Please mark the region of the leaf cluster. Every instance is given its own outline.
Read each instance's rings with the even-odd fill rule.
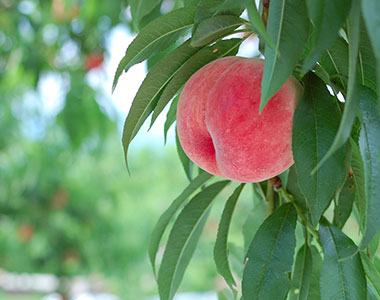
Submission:
[[[172,11],[155,19],[140,30],[121,61],[115,76],[114,87],[122,73],[135,64],[162,54],[161,58],[151,67],[134,100],[124,126],[123,142],[126,158],[130,143],[148,117],[152,114],[151,124],[171,101],[164,132],[175,122],[176,107],[181,89],[192,74],[209,62],[224,56],[236,55],[240,46],[249,37],[255,35],[259,38],[259,53],[265,58],[261,94],[261,110],[292,74],[302,83],[304,91],[294,115],[292,148],[295,164],[278,178],[254,184],[254,198],[267,205],[266,217],[260,226],[244,226],[246,252],[240,273],[233,272],[229,263],[228,232],[243,184],[239,185],[226,202],[220,221],[214,252],[216,268],[233,292],[233,298],[254,299],[378,299],[380,295],[376,253],[380,226],[380,203],[378,197],[380,190],[380,62],[380,5],[378,1],[362,0],[305,1],[299,0],[262,0],[257,7],[255,1],[237,0],[188,1],[184,0]],[[202,171],[194,178],[194,168],[178,143],[178,152],[190,184],[162,216],[153,232],[149,253],[157,278],[161,300],[173,299],[198,241],[212,203],[217,195],[229,182],[220,181],[205,185],[211,176]],[[173,223],[158,272],[156,272],[156,257],[163,234],[172,219]],[[344,230],[348,220],[359,226],[359,236],[355,242]],[[251,217],[260,218],[256,203]],[[236,33],[245,32],[244,37],[236,38]],[[198,194],[189,200],[191,194],[201,188]],[[298,226],[304,234],[296,234]]]

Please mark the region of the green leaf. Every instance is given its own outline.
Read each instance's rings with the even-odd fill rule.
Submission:
[[[252,183],[253,191],[253,210],[248,212],[248,216],[243,225],[242,229],[244,241],[244,252],[247,252],[250,245],[255,234],[260,226],[264,221],[266,217],[266,198],[264,193],[259,183]]]
[[[352,153],[351,142],[350,144],[351,138],[346,144],[345,162],[344,164],[345,168],[344,171],[344,175],[342,178],[342,180],[336,192],[335,199],[336,200],[338,199],[339,195],[342,190],[347,179],[350,175],[351,162],[352,158]]]
[[[320,66],[328,73],[329,80],[334,84],[340,87],[345,90],[347,86],[348,72],[349,64],[348,66],[349,56],[349,47],[347,42],[342,38],[338,37],[329,49],[328,48],[321,57],[319,61]]]
[[[308,296],[312,271],[312,256],[311,251],[308,245],[304,244],[299,250],[297,254],[294,269],[292,276],[292,288],[289,295],[289,300],[295,300],[308,299]]]
[[[154,8],[153,9],[153,10],[143,17],[141,19],[138,23],[139,24],[133,24],[136,30],[139,31],[150,23],[152,22],[163,15],[161,12],[161,6],[162,2]]]
[[[180,46],[167,55],[167,56],[153,66],[142,83],[134,99],[124,125],[123,136],[123,142],[125,157],[127,162],[128,147],[130,143],[152,111],[157,103],[158,99],[164,88],[173,76],[173,74],[198,50],[189,46],[189,42],[186,42]]]
[[[192,162],[188,157],[184,151],[179,140],[178,134],[177,131],[177,127],[176,129],[176,146],[178,155],[184,170],[187,177],[191,182],[192,178]]]
[[[311,253],[312,257],[312,271],[308,296],[307,300],[319,300],[321,299],[320,290],[320,277],[322,265],[322,259],[317,248],[313,245],[311,245],[310,248]]]
[[[306,200],[300,189],[298,181],[298,179],[295,166],[293,165],[290,169],[288,176],[288,180],[287,189],[293,197],[293,198],[295,202],[302,210],[306,211],[307,209]]]
[[[201,1],[199,0],[183,0],[184,4],[184,7],[197,7],[199,2]]]
[[[248,0],[232,0],[234,1],[228,0],[200,0],[196,11],[195,18],[195,23],[197,24],[206,19],[219,15],[231,15],[240,16],[244,9],[244,3]]]
[[[180,44],[178,40],[177,42],[174,43],[167,48],[162,51],[161,51],[147,59],[146,63],[147,71],[148,72],[151,70],[154,65],[166,56],[171,52],[182,44],[182,41]]]
[[[377,75],[376,60],[374,52],[370,41],[365,23],[362,18],[360,29],[360,35],[359,58],[359,68],[360,78],[361,84],[365,85],[369,87],[376,92],[377,88],[377,78],[376,80]]]
[[[357,67],[360,35],[360,1],[354,1],[351,10],[347,27],[349,45],[348,86],[347,95],[341,120],[338,131],[331,146],[326,154],[318,164],[314,170],[318,169],[331,155],[346,143],[350,136],[351,132],[357,113],[359,109],[360,95],[359,80]]]
[[[250,0],[222,0],[218,8],[221,9],[232,9],[238,7],[242,7]]]
[[[292,1],[283,0],[270,2],[267,26],[267,31],[271,39],[275,44],[275,48],[265,47],[265,58],[261,93],[260,112],[271,98],[289,78],[300,56],[304,50],[308,35],[308,28],[309,22],[307,16],[306,6],[304,0],[294,0]]]
[[[324,258],[322,266],[320,282],[321,290],[321,299],[326,300],[337,299],[335,300],[360,299],[366,299],[366,294],[367,288],[365,275],[357,248],[350,238],[349,238],[337,228],[328,223],[327,221],[323,220],[320,224],[319,235],[324,251]]]
[[[361,244],[361,249],[365,248],[379,229],[380,229],[380,202],[378,201],[380,193],[380,121],[380,117],[376,103],[376,96],[372,90],[367,87],[361,100],[360,107],[362,113],[363,123],[359,140],[360,150],[364,164],[365,181],[366,201],[367,205],[366,212],[367,213],[365,231]]]
[[[312,26],[313,34],[312,39],[315,44],[316,33],[319,29],[320,31],[323,15],[324,3],[321,3],[321,1],[307,0],[306,0],[306,4],[308,13]]]
[[[306,199],[311,215],[311,221],[315,226],[318,222],[320,217],[329,204],[335,193],[342,183],[345,173],[346,147],[342,148],[337,151],[327,160],[325,164],[312,175],[311,172],[326,153],[332,142],[339,127],[340,113],[335,98],[330,95],[325,85],[316,75],[309,73],[305,78],[305,88],[304,93],[296,109],[293,124],[293,136],[292,147],[296,170],[298,177],[299,188]]]
[[[173,100],[171,104],[167,114],[166,119],[164,126],[164,139],[166,145],[167,138],[167,134],[169,129],[176,119],[176,115],[178,102],[180,95],[178,94]]]
[[[352,172],[352,179],[354,183],[355,195],[354,203],[355,203],[359,216],[359,222],[360,228],[363,234],[365,232],[366,214],[366,206],[367,208],[366,199],[364,166],[359,147],[353,140],[351,140],[352,154],[351,166]]]
[[[343,25],[350,11],[351,4],[351,0],[337,0],[333,1],[315,1],[312,8],[309,4],[309,13],[312,9],[315,14],[311,15],[314,28],[312,35],[311,51],[304,61],[302,69],[303,74],[310,70],[318,60],[325,50],[329,48],[337,38],[338,32]]]
[[[207,47],[203,48],[197,52],[190,58],[184,64],[173,77],[164,90],[154,110],[150,126],[152,126],[155,121],[164,108],[170,100],[181,88],[186,82],[195,72],[208,63],[218,58],[229,55],[235,55],[237,52],[240,45],[243,40],[235,38],[233,39],[225,40],[217,42],[211,47]]]
[[[350,102],[359,102],[358,87],[359,82],[357,69],[360,40],[360,28],[361,16],[360,1],[353,1],[349,17],[347,23],[347,36],[349,44],[349,61],[348,86],[347,93],[346,106],[351,105]],[[349,138],[347,136],[346,140]],[[344,119],[344,113],[343,116]]]
[[[377,232],[377,233],[369,244],[367,248],[367,252],[368,256],[373,257],[375,257],[377,250],[379,246],[380,238],[380,231]]]
[[[266,29],[262,19],[258,11],[254,1],[249,1],[247,4],[247,10],[251,25],[255,32],[259,35],[260,39],[261,39],[273,49],[276,51],[276,47],[273,41],[269,35]]]
[[[235,29],[245,23],[241,18],[231,15],[219,15],[214,17],[203,20],[197,27],[192,37],[191,42],[191,46],[196,47],[200,47],[211,43],[223,37],[232,33]]]
[[[222,275],[225,280],[232,290],[236,292],[236,283],[234,279],[230,268],[228,256],[228,247],[227,243],[229,230],[232,217],[238,199],[245,184],[243,183],[238,186],[230,197],[227,201],[225,205],[219,225],[218,230],[217,236],[214,248],[214,259],[217,270],[220,275]]]
[[[190,183],[176,199],[172,203],[166,211],[161,215],[152,232],[148,249],[149,256],[152,267],[155,274],[155,265],[156,257],[161,240],[165,230],[172,219],[179,209],[183,204],[195,191],[206,183],[213,175],[203,172],[190,182]]]
[[[379,299],[376,295],[372,288],[368,283],[367,286],[367,300],[377,300]]]
[[[129,46],[124,57],[119,64],[113,82],[113,91],[115,88],[119,78],[123,71],[127,71],[133,65],[143,61],[148,58],[170,46],[174,42],[188,29],[193,25],[194,21],[195,8],[189,7],[187,8],[181,8],[173,11],[155,20],[143,28]]]
[[[260,299],[284,299],[289,289],[290,285],[289,274],[292,270],[294,251],[296,243],[295,234],[295,228],[297,217],[296,212],[292,204],[288,203],[283,205],[267,218],[258,230],[251,244],[247,254],[247,262],[244,270],[242,282],[242,290],[243,298],[251,300]]]
[[[341,229],[344,225],[351,214],[354,201],[355,197],[355,185],[353,177],[348,177],[342,189],[339,194],[339,198],[337,199],[337,203],[334,209],[334,214],[333,221],[333,225]]]
[[[378,113],[380,110],[380,29],[379,31],[380,25],[380,2],[371,0],[362,0],[362,7],[363,15],[372,45],[375,55],[377,63],[377,71],[376,75],[377,79],[378,107],[377,106]]]
[[[370,259],[364,252],[360,252],[360,256],[362,261],[365,272],[368,282],[368,283],[371,287],[377,298],[375,299],[380,299],[380,274]]]
[[[203,218],[209,210],[213,201],[217,195],[230,181],[220,181],[207,187],[190,200],[176,220],[170,233],[158,274],[158,285],[160,297],[161,300],[169,300],[173,299],[175,293],[178,288],[195,247],[195,243],[189,243]],[[192,251],[185,251],[190,247]]]
[[[137,0],[129,0],[130,10],[131,8],[132,21],[135,27],[139,29],[140,22],[143,18],[145,16],[152,12],[155,8],[161,4],[162,0],[143,0],[145,1]]]

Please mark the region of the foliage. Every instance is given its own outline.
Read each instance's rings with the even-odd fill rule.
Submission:
[[[227,201],[220,223],[214,254],[217,269],[231,288],[235,299],[240,295],[245,299],[365,299],[379,293],[377,282],[378,268],[376,253],[378,242],[380,201],[378,201],[380,176],[380,98],[378,93],[380,82],[379,22],[378,3],[364,0],[305,1],[271,0],[259,1],[258,9],[252,1],[204,0],[182,1],[167,14],[156,18],[141,30],[126,52],[115,75],[115,85],[122,72],[134,64],[153,57],[159,51],[163,51],[161,57],[150,70],[135,99],[124,126],[123,145],[127,157],[129,145],[145,120],[152,114],[154,120],[172,100],[164,131],[174,123],[174,113],[180,91],[189,76],[203,65],[222,56],[236,55],[236,48],[254,33],[259,37],[261,55],[265,57],[261,105],[261,110],[292,73],[302,83],[304,91],[294,116],[293,141],[294,166],[278,178],[254,184],[254,209],[250,218],[263,219],[262,202],[267,202],[267,216],[261,225],[249,230],[243,225],[247,247],[236,268],[232,262],[237,256],[235,249],[228,243],[229,225],[234,223],[238,213],[240,186]],[[174,220],[158,272],[158,289],[162,300],[173,299],[196,244],[210,204],[224,181],[218,181],[212,185],[205,185],[195,197],[188,200],[189,194],[177,198],[173,204],[176,208],[169,217]],[[162,224],[162,218],[168,218],[166,210],[152,235],[154,246],[150,248],[151,261],[155,271],[158,245],[168,224]],[[178,152],[190,182],[185,191],[199,186],[199,177],[193,179],[191,164],[179,145]],[[245,32],[232,51],[220,51],[220,56],[206,56],[223,49],[221,43],[234,43],[231,34]],[[157,1],[146,1],[146,12],[154,10]],[[351,236],[348,227],[359,227],[359,237]],[[178,198],[184,207],[176,214]],[[246,8],[248,12],[248,20],[241,14]]]

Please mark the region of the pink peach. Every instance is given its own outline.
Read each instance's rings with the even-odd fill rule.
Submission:
[[[259,182],[278,175],[290,167],[293,163],[291,144],[292,138],[292,123],[294,111],[302,89],[300,84],[291,76],[277,93],[271,98],[259,115],[259,110],[261,94],[261,84],[264,60],[256,58],[226,57],[211,62],[196,72],[186,83],[179,100],[177,112],[177,128],[179,139],[184,151],[193,162],[208,172],[215,175],[242,182]]]

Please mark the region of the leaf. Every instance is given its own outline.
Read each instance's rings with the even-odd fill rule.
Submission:
[[[219,5],[218,9],[232,9],[238,7],[242,7],[250,0],[222,0],[220,5]]]
[[[349,64],[348,66],[349,58],[349,47],[347,42],[342,38],[338,37],[332,45],[321,57],[319,61],[320,67],[321,65],[327,74],[328,72],[329,79],[331,82],[345,90],[347,86],[348,72]]]
[[[165,299],[172,300],[176,292],[179,287],[187,267],[195,251],[196,247],[201,235],[203,229],[209,215],[210,209],[204,213],[204,214],[199,221],[194,227],[186,242],[184,247],[181,251],[180,256],[176,262],[175,261],[174,274],[172,279],[171,288],[168,292],[172,294],[169,298],[165,298],[165,296],[160,296],[160,299]],[[158,283],[159,293],[167,293],[168,290],[165,285],[167,280],[171,280],[169,277],[161,279],[160,274],[163,273],[158,273]],[[166,269],[162,272],[166,273]],[[176,246],[173,244],[172,248]],[[167,276],[167,274],[161,276]]]
[[[201,1],[199,0],[183,0],[184,4],[184,7],[197,7],[199,2]]]
[[[195,23],[197,24],[206,19],[219,15],[231,15],[240,16],[244,9],[244,3],[248,0],[232,0],[234,1],[226,0],[200,0],[196,11],[195,18]]]
[[[245,265],[241,263],[244,261],[246,252],[244,250],[239,244],[239,246],[237,245],[233,242],[229,242],[228,244],[228,248],[229,252],[228,253],[230,261],[230,265],[232,272],[239,275],[239,278],[243,272],[244,266]],[[231,291],[231,292],[235,296],[236,295],[235,291],[232,291],[229,287],[227,291]],[[240,286],[240,281],[238,277],[239,283]]]
[[[308,26],[309,22],[307,16],[306,6],[304,0],[294,0],[292,1],[283,0],[270,2],[267,26],[267,31],[271,39],[275,44],[275,48],[265,47],[265,58],[261,92],[260,113],[269,100],[281,87],[289,78],[300,56],[304,50],[308,35]]]
[[[324,3],[321,3],[321,1],[307,0],[306,0],[306,4],[308,13],[311,23],[313,26],[313,33],[314,31],[313,38],[313,42],[315,43],[316,34],[314,33],[321,29],[322,18],[323,16]]]
[[[244,252],[246,253],[251,243],[253,238],[259,227],[264,221],[266,217],[266,199],[264,194],[259,183],[252,183],[254,200],[253,203],[253,210],[248,212],[248,216],[243,225],[242,229],[244,241]]]
[[[345,168],[344,171],[344,175],[342,178],[342,180],[336,192],[335,197],[336,201],[339,196],[339,195],[343,188],[345,183],[346,183],[347,179],[350,175],[351,162],[352,158],[352,153],[351,142],[350,144],[351,138],[346,144],[345,162],[344,164]]]
[[[155,8],[161,4],[162,0],[143,0],[145,1],[137,0],[130,0],[129,3],[131,11],[133,25],[137,28],[139,28],[140,21],[144,18],[143,17],[147,15],[152,12]]]
[[[339,126],[340,112],[334,98],[329,93],[324,83],[317,77],[314,74],[310,73],[305,76],[305,88],[303,96],[295,111],[293,125],[293,135],[292,148],[298,180],[300,190],[305,197],[311,214],[311,221],[315,226],[337,190],[341,185],[344,177],[346,154],[346,147],[342,148],[337,151],[327,160],[325,164],[312,175],[311,172],[326,153],[332,142]]]
[[[318,169],[331,155],[346,143],[350,136],[353,125],[359,109],[360,95],[361,91],[359,85],[359,80],[357,67],[360,35],[360,1],[354,1],[352,6],[347,28],[349,43],[349,59],[348,89],[342,117],[338,131],[330,148],[314,170]]]
[[[254,30],[264,42],[274,50],[276,51],[276,47],[274,43],[268,33],[266,29],[262,19],[257,9],[256,5],[254,1],[249,1],[247,4],[247,10],[251,25]]]
[[[188,157],[184,151],[179,140],[178,134],[177,131],[177,127],[176,129],[176,146],[178,155],[184,170],[187,177],[191,182],[192,178],[192,162]]]
[[[165,49],[150,57],[146,60],[146,64],[147,72],[149,72],[155,64],[165,57],[166,56],[171,52],[182,44],[182,42],[180,43],[177,41]]]
[[[233,193],[227,201],[225,205],[219,225],[218,230],[217,236],[214,248],[214,259],[217,270],[219,274],[223,276],[228,285],[230,286],[231,290],[236,291],[236,284],[231,271],[229,263],[228,254],[228,247],[227,242],[229,230],[230,225],[233,213],[236,206],[237,201],[245,184],[243,182],[235,189]]]
[[[178,288],[195,247],[195,243],[191,245],[190,241],[195,232],[195,230],[209,210],[212,202],[220,191],[230,182],[228,181],[220,181],[209,186],[199,193],[186,205],[174,224],[169,236],[158,275],[158,285],[160,297],[161,300],[169,300],[173,299],[175,293]],[[190,253],[186,253],[189,247],[192,247]]]
[[[366,208],[367,206],[366,201],[365,182],[364,167],[362,158],[360,152],[359,146],[355,142],[351,140],[352,154],[351,166],[352,172],[352,179],[354,184],[355,192],[355,197],[354,201],[359,215],[359,224],[363,234],[365,230],[366,216]]]
[[[139,63],[170,46],[174,42],[188,29],[193,25],[194,21],[195,8],[191,7],[181,8],[173,11],[155,20],[143,28],[129,46],[124,57],[119,64],[113,82],[113,91],[115,88],[119,78],[123,71],[128,71],[129,68],[135,64]]]
[[[203,48],[197,52],[190,58],[187,61],[176,73],[168,84],[158,102],[156,107],[155,107],[150,126],[152,126],[155,121],[164,108],[170,100],[181,88],[186,82],[195,72],[208,63],[218,58],[229,55],[235,55],[237,52],[239,47],[243,40],[235,38],[217,42],[211,47],[207,47]]]
[[[377,81],[376,77],[377,72],[375,55],[370,41],[365,23],[363,19],[361,20],[360,33],[359,58],[359,68],[360,78],[361,84],[365,85],[369,87],[376,92],[377,86]]]
[[[354,100],[359,100],[359,96],[357,92],[358,84],[359,82],[357,74],[357,66],[359,49],[360,39],[360,28],[361,16],[360,1],[353,1],[349,17],[347,23],[347,36],[349,44],[349,61],[348,86],[347,93],[346,106],[352,102],[355,103],[359,101],[352,101]],[[347,136],[346,140],[349,138]]]
[[[189,46],[189,42],[186,42],[180,46],[167,55],[167,56],[154,65],[147,75],[140,87],[133,101],[124,125],[123,136],[123,142],[125,157],[127,163],[127,156],[130,143],[144,122],[153,110],[163,89],[173,76],[173,74],[198,50]]]
[[[287,189],[293,197],[295,202],[302,210],[306,211],[307,209],[306,200],[299,187],[299,185],[295,166],[294,165],[289,169]]]
[[[379,15],[380,7],[380,1],[362,0],[362,9],[363,15],[368,32],[376,59],[377,71],[376,75],[377,79],[378,107],[377,106],[378,114],[380,111],[380,30],[379,32],[380,24],[380,13]]]
[[[308,245],[304,244],[299,250],[297,254],[294,270],[292,276],[292,289],[290,293],[289,300],[293,300],[295,299],[299,300],[304,299],[308,299],[309,288],[312,272],[312,256],[311,251]]]
[[[321,290],[321,299],[326,300],[337,299],[335,300],[360,299],[366,299],[366,291],[367,291],[365,275],[357,248],[353,242],[343,233],[337,228],[328,223],[327,221],[323,220],[320,224],[319,235],[324,251],[324,258],[322,266],[320,282]]]
[[[213,175],[203,172],[190,182],[190,183],[176,199],[172,203],[166,211],[161,215],[152,232],[148,249],[149,256],[152,267],[155,274],[155,265],[156,257],[161,239],[162,239],[163,234],[167,227],[169,223],[173,218],[176,213],[183,204],[194,192],[208,181]]]
[[[169,129],[174,122],[175,122],[176,118],[177,106],[179,98],[180,95],[178,94],[173,100],[167,114],[166,119],[164,126],[164,137],[165,143],[166,145],[167,138],[167,134]]]
[[[242,282],[242,290],[243,298],[251,300],[260,299],[284,299],[290,287],[290,281],[288,275],[292,270],[294,251],[296,243],[295,234],[295,228],[297,217],[296,212],[292,204],[288,203],[283,205],[267,218],[258,230],[251,244],[247,254],[247,262],[244,270]]]
[[[322,265],[322,260],[318,250],[315,246],[311,245],[310,248],[311,253],[312,257],[312,271],[308,296],[307,300],[319,300],[321,299],[320,290],[320,277]]]
[[[376,295],[373,290],[371,286],[368,283],[367,286],[367,300],[378,300],[378,296],[377,298]]]
[[[367,248],[367,253],[369,257],[373,257],[374,258],[376,254],[377,250],[379,246],[380,238],[380,232],[379,230],[369,244]]]
[[[334,213],[333,222],[334,226],[341,229],[344,225],[349,217],[352,211],[352,207],[354,202],[355,196],[355,184],[352,176],[348,177],[341,191],[337,200],[337,204],[334,209]]]
[[[163,15],[161,12],[161,7],[162,1],[160,4],[153,8],[153,10],[143,17],[142,18],[139,22],[138,24],[134,24],[135,29],[138,31],[140,30],[156,19],[162,16]]]
[[[312,9],[315,13],[312,20],[314,27],[312,35],[312,40],[310,53],[308,55],[305,59],[302,68],[302,73],[305,74],[313,67],[325,50],[329,48],[337,38],[338,32],[344,23],[350,11],[351,4],[351,0],[337,0],[333,1],[315,1],[312,8],[309,4],[309,13]]]
[[[372,90],[368,88],[365,88],[365,92],[361,99],[360,108],[362,113],[363,123],[359,140],[360,151],[363,159],[364,167],[365,181],[366,201],[367,205],[366,212],[367,213],[365,231],[360,247],[362,250],[366,247],[376,233],[380,228],[380,203],[378,200],[380,193],[380,131],[380,117],[376,103],[376,96]]]
[[[195,31],[192,37],[191,42],[191,46],[195,47],[199,47],[207,45],[223,37],[232,33],[235,29],[245,23],[241,18],[231,15],[219,15],[214,17],[203,20],[198,26]]]
[[[380,299],[380,274],[372,262],[364,252],[360,252],[360,256],[362,261],[365,272],[368,282],[368,283],[372,288],[373,291],[377,297],[376,299]]]

